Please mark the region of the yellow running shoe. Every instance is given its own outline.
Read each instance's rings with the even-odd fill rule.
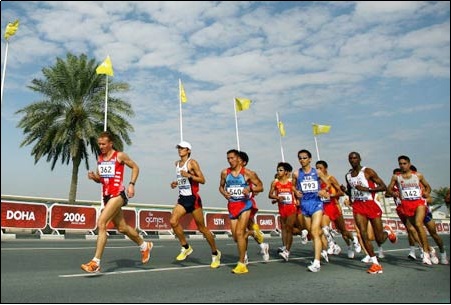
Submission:
[[[183,247],[181,249],[180,253],[176,258],[177,261],[182,261],[186,259],[188,255],[189,255],[193,252],[193,248],[189,245],[189,247],[187,249]]]
[[[240,262],[239,261],[237,265],[232,271],[232,273],[239,274],[241,274],[248,273],[248,269],[246,265]]]
[[[210,266],[212,267],[210,268],[214,268],[214,269],[219,267],[220,265],[221,253],[218,249],[217,251],[218,255],[212,255],[212,261]]]

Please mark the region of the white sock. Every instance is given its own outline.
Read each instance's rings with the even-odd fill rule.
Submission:
[[[141,251],[145,251],[147,248],[147,242],[144,242],[139,246]]]
[[[376,256],[372,257],[371,256],[371,260],[374,264],[378,264],[379,265],[378,261]]]
[[[100,265],[100,262],[101,260],[95,257],[91,260],[97,263],[97,265]]]

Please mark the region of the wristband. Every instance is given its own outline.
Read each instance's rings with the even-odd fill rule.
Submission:
[[[134,186],[135,184],[135,182],[130,182],[128,183]]]

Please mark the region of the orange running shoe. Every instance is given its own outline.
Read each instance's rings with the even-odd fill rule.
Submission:
[[[383,269],[381,265],[373,263],[369,269],[368,268],[367,273],[372,274],[381,274],[383,273]]]
[[[150,254],[151,251],[153,247],[153,243],[151,242],[144,242],[148,245],[147,246],[146,250],[142,251],[141,252],[142,259],[142,263],[145,264],[149,261],[151,255]]]
[[[396,234],[389,225],[385,225],[384,228],[384,232],[385,230],[388,234],[388,239],[389,239],[391,243],[396,243],[397,241],[397,236]]]
[[[96,273],[100,271],[100,267],[95,261],[91,260],[89,263],[81,265],[81,269],[85,271],[85,272],[92,273]]]

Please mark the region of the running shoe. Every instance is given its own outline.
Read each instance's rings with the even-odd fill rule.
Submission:
[[[341,252],[341,248],[338,244],[334,244],[333,254],[335,255],[339,255]]]
[[[193,249],[190,244],[189,247],[187,249],[183,247],[181,249],[180,253],[176,258],[177,261],[182,261],[186,259],[188,255],[189,256],[193,251]]]
[[[283,247],[280,247],[277,249],[277,253],[283,252],[285,248],[285,246],[281,246]]]
[[[383,273],[383,269],[381,265],[373,263],[369,269],[368,268],[367,273],[372,274],[381,274]]]
[[[263,243],[264,239],[264,236],[261,230],[260,229],[259,225],[256,223],[255,222],[252,226],[252,228],[254,232],[254,236],[259,244]]]
[[[322,250],[321,252],[321,256],[325,261],[325,262],[329,263],[329,260],[328,255],[326,250]]]
[[[395,243],[397,242],[397,238],[396,234],[393,230],[389,225],[385,225],[384,228],[384,232],[385,230],[388,234],[388,239],[389,239],[391,243]]]
[[[304,229],[303,231],[302,229],[301,236],[301,243],[304,245],[308,243],[308,231]]]
[[[86,264],[82,264],[80,268],[86,272],[91,273],[96,273],[100,271],[100,266],[94,261],[92,260]]]
[[[214,268],[214,269],[219,267],[220,265],[221,253],[218,249],[217,251],[217,255],[212,255],[212,261],[210,266],[212,267],[210,268]]]
[[[368,255],[367,255],[360,261],[366,264],[371,263],[371,257]]]
[[[348,246],[348,248],[347,252],[348,258],[353,259],[355,257],[355,253],[353,249],[353,246]]]
[[[232,273],[237,274],[241,274],[248,273],[248,269],[246,265],[240,262],[238,262],[238,263],[234,269],[233,268]]]
[[[334,243],[330,243],[327,250],[327,254],[330,255],[334,254],[334,245],[335,245]]]
[[[316,265],[312,262],[310,263],[312,264],[307,267],[309,271],[314,272],[319,272],[321,267],[319,266],[321,265]]]
[[[353,238],[353,242],[354,250],[356,253],[360,253],[362,249],[357,237],[358,236],[354,236]]]
[[[432,247],[430,247],[430,259],[433,265],[434,264],[438,264],[439,262],[439,260],[436,254],[436,250]]]
[[[422,263],[426,265],[432,265],[432,264],[429,253],[425,252],[424,251],[423,256]]]
[[[283,252],[279,253],[279,257],[280,256],[286,261],[290,260],[289,259],[289,251],[285,249]]]
[[[415,250],[410,250],[409,255],[408,253],[408,258],[411,260],[416,260],[416,257]]]
[[[150,254],[153,248],[153,243],[151,242],[145,242],[146,244],[146,250],[142,251],[141,252],[142,263],[145,264],[149,261],[151,254]]]
[[[261,253],[263,257],[264,262],[265,261],[269,261],[269,244],[267,243],[262,243],[261,246]]]
[[[440,264],[447,265],[449,264],[448,257],[447,259],[446,250],[444,253],[440,253]]]

